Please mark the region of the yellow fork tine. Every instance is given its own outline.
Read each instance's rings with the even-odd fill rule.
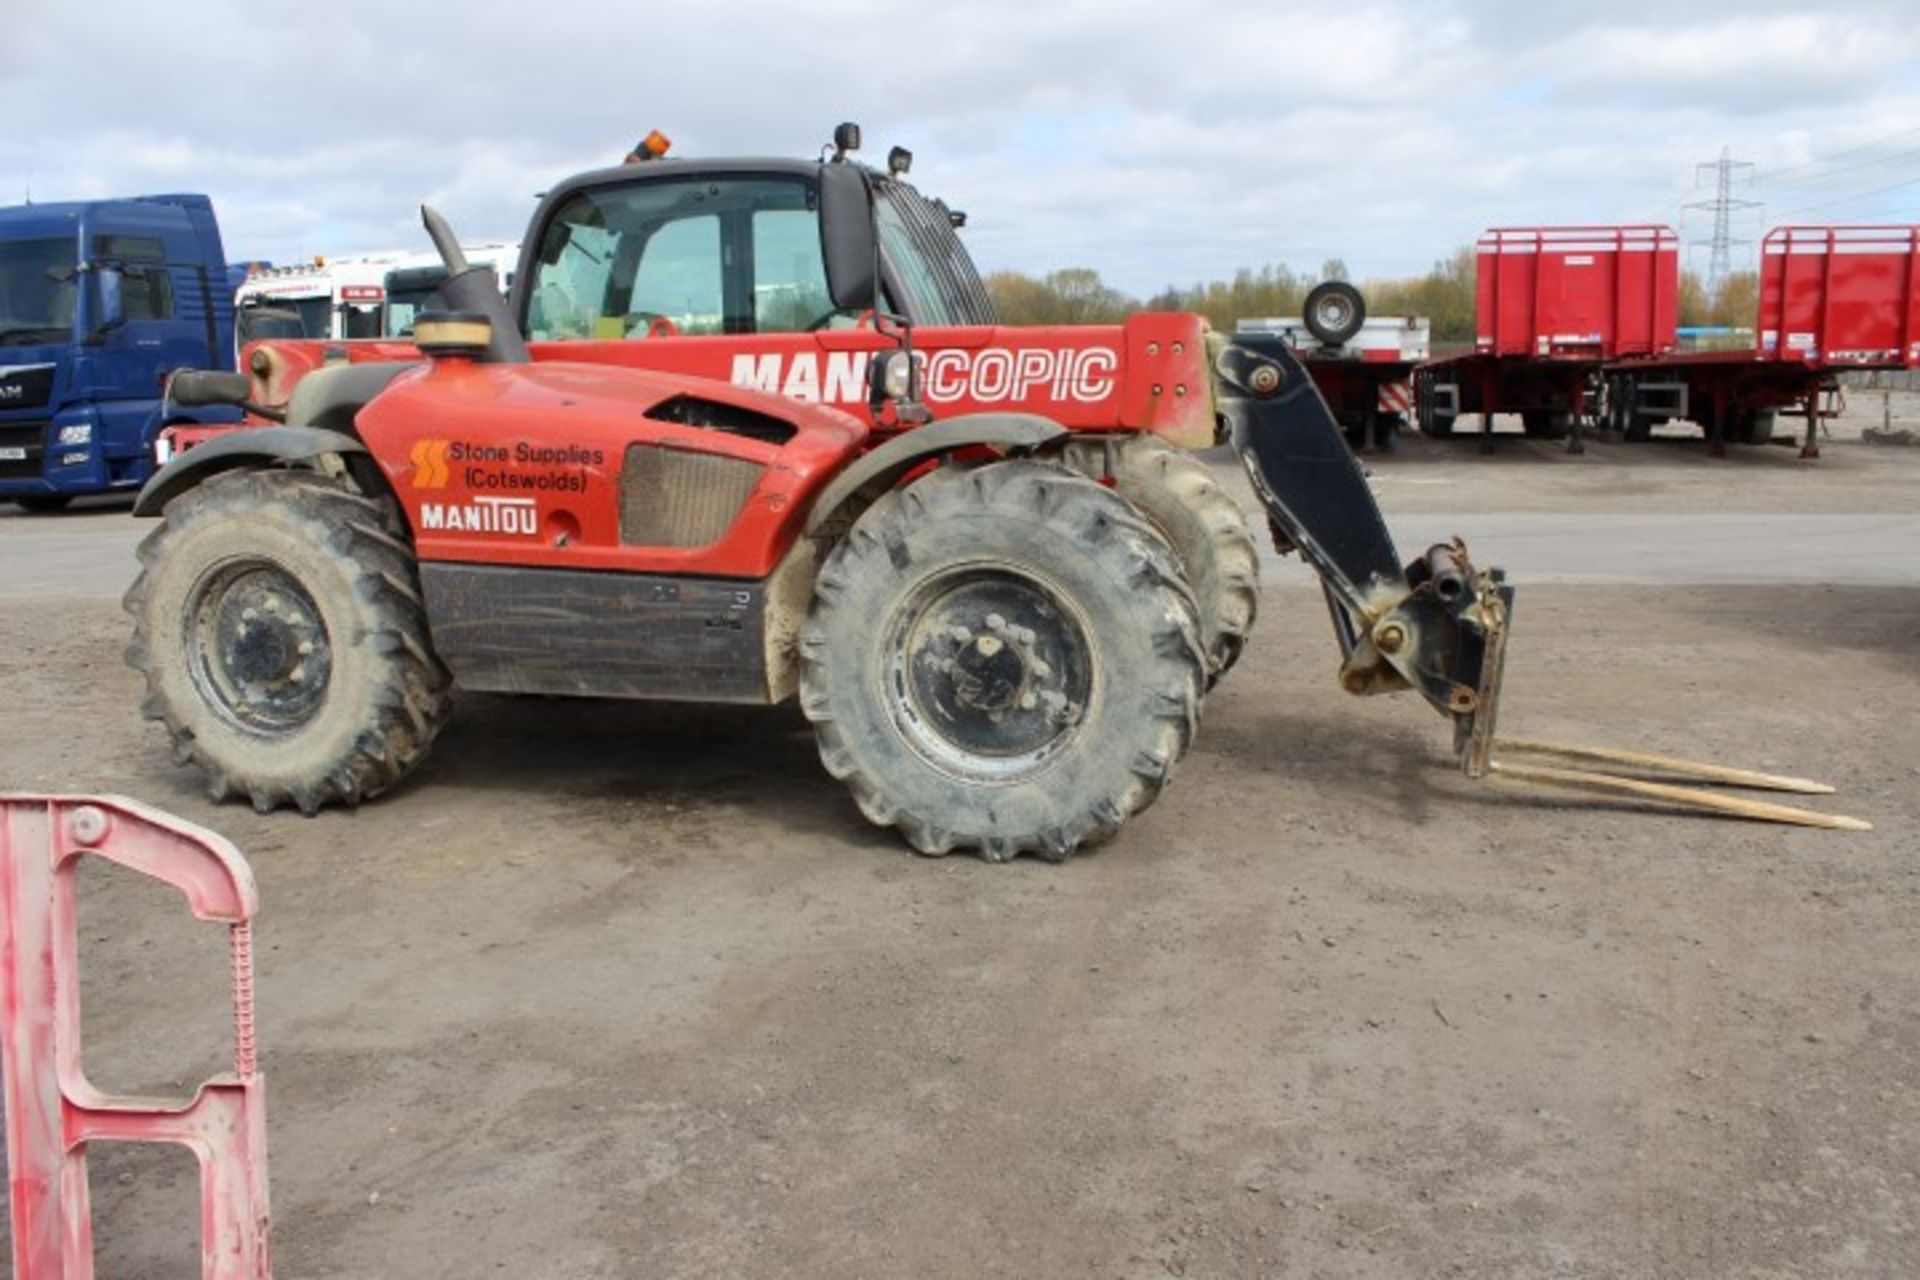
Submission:
[[[1663,801],[1688,809],[1749,819],[1837,830],[1872,831],[1872,824],[1859,819],[1700,790],[1696,788],[1647,781],[1582,770],[1512,764],[1496,759],[1490,765],[1490,776],[1538,785]]]
[[[1807,794],[1833,794],[1836,788],[1820,782],[1789,776],[1769,774],[1656,753],[1561,744],[1542,741],[1503,738],[1497,740],[1494,751],[1547,756],[1650,768],[1730,785]]]

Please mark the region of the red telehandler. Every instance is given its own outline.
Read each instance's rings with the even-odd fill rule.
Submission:
[[[1302,554],[1325,584],[1349,692],[1416,691],[1451,720],[1463,769],[1827,826],[1850,820],[1595,772],[1495,762],[1493,732],[1512,589],[1454,542],[1403,561],[1327,406],[1282,340],[1215,335],[1198,315],[1144,314],[1112,327],[1001,328],[954,230],[964,218],[906,185],[898,152],[883,173],[847,158],[858,139],[843,125],[832,159],[656,161],[582,175],[554,187],[537,211],[509,302],[489,269],[469,267],[444,219],[422,212],[448,270],[447,312],[419,318],[412,343],[266,343],[249,350],[247,374],[178,374],[175,400],[239,404],[277,425],[216,435],[177,455],[140,495],[135,514],[165,518],[142,546],[129,659],[147,677],[146,715],[161,721],[217,797],[244,796],[261,810],[357,803],[397,783],[421,758],[448,715],[450,686],[494,692],[771,703],[797,694],[829,772],[847,783],[865,814],[928,854],[968,848],[996,861],[1027,851],[1057,859],[1112,833],[1154,799],[1192,740],[1208,684],[1234,660],[1253,618],[1257,566],[1239,509],[1181,447],[1229,439],[1245,463],[1280,550]],[[1795,780],[1606,752],[1600,758],[1749,786],[1826,791]]]

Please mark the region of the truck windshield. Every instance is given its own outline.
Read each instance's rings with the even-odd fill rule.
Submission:
[[[992,305],[974,265],[956,234],[945,207],[929,201],[912,187],[897,181],[877,182],[876,212],[883,251],[903,294],[906,312],[918,323],[936,325],[981,325],[995,323]]]
[[[78,277],[74,259],[74,241],[70,238],[44,238],[0,242],[0,345],[51,341],[72,334]]]
[[[405,288],[388,285],[386,331],[389,337],[411,336],[417,315],[422,311],[445,310],[447,305],[433,286],[420,286]]]

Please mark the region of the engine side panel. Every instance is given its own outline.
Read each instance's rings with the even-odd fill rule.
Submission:
[[[403,374],[357,415],[356,430],[378,460],[412,527],[420,560],[763,580],[799,538],[811,501],[864,445],[866,428],[846,414],[686,378],[555,362],[512,365],[440,360]],[[701,466],[660,466],[663,453],[709,458],[708,471],[729,475],[728,510],[717,515],[699,495],[660,487],[670,478],[703,472]],[[657,545],[635,539],[652,529]]]

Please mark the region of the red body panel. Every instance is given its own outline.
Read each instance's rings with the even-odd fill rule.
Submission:
[[[1046,416],[1073,430],[1148,430],[1181,447],[1200,448],[1215,444],[1216,424],[1205,350],[1205,321],[1189,313],[1145,313],[1110,326],[916,328],[912,334],[924,398],[938,420],[975,412],[1019,412]],[[866,364],[874,352],[891,349],[894,342],[869,328],[800,333],[710,336],[667,335],[619,340],[532,343],[535,363],[560,361],[641,369],[713,379],[810,403],[826,403],[867,418]],[[273,367],[260,388],[265,403],[283,403],[298,377],[321,364],[327,351],[343,352],[353,362],[419,359],[411,343],[369,340],[346,343],[273,341],[249,349],[269,348]]]
[[[1477,347],[1481,353],[1502,356],[1608,359],[1666,351],[1676,346],[1678,255],[1674,231],[1662,226],[1491,228],[1479,240],[1476,285]]]
[[[799,534],[814,496],[866,443],[868,432],[860,421],[828,407],[806,406],[701,380],[558,361],[497,365],[442,358],[399,377],[357,418],[357,430],[381,464],[406,511],[421,560],[758,578],[769,575]],[[621,541],[620,476],[628,447],[638,444],[741,459],[766,468],[744,505],[719,541],[697,548],[631,546]],[[655,407],[682,394],[737,405],[793,422],[798,433],[783,445],[646,416]]]
[[[1777,227],[1763,238],[1757,343],[1762,359],[1848,367],[1914,367],[1920,364],[1920,226]]]

